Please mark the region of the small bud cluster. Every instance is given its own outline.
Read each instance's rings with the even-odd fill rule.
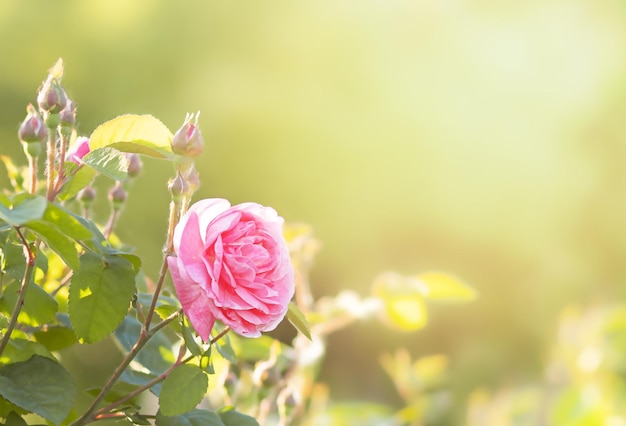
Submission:
[[[171,144],[172,152],[177,155],[174,162],[177,172],[176,176],[168,181],[168,188],[174,201],[178,203],[184,200],[189,200],[193,194],[200,186],[200,178],[194,164],[194,160],[201,155],[204,149],[204,141],[200,130],[198,126],[199,112],[194,114],[187,114],[183,124],[175,133],[172,139]]]

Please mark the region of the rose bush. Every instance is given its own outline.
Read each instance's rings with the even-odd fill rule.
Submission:
[[[254,203],[245,203],[230,207],[229,201],[222,199],[205,199],[195,203],[181,219],[174,231],[174,250],[177,256],[169,256],[168,263],[175,288],[185,313],[202,339],[207,342],[216,319],[222,322],[238,334],[249,337],[259,337],[261,332],[273,330],[285,315],[290,301],[294,293],[293,270],[286,243],[282,234],[283,219],[271,208]]]

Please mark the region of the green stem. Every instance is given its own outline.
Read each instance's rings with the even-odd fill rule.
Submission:
[[[18,297],[15,304],[7,329],[0,343],[0,355],[2,354],[10,339],[12,332],[15,327],[20,312],[24,302],[27,289],[33,278],[33,274],[35,267],[35,261],[36,257],[20,230],[16,227],[16,231],[22,242],[27,261],[25,270]]]
[[[37,190],[38,171],[37,158],[30,155],[27,155],[28,159],[30,175],[30,183],[29,181],[30,186],[29,191],[31,194],[35,194]]]
[[[180,309],[166,318],[153,328],[147,332],[142,332],[137,341],[112,374],[92,403],[83,414],[76,420],[69,425],[74,426],[83,425],[90,420],[97,406],[111,389],[122,374],[138,353],[153,335],[168,324],[175,319],[182,313],[182,309]]]

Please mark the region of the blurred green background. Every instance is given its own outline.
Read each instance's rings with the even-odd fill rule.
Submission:
[[[416,356],[441,352],[450,355],[456,409],[463,411],[465,394],[476,387],[526,383],[540,377],[548,346],[554,338],[558,313],[569,304],[584,306],[625,299],[626,209],[626,5],[618,0],[533,0],[522,2],[441,0],[403,1],[360,0],[272,1],[59,0],[55,1],[1,0],[0,5],[0,148],[23,163],[16,131],[47,72],[59,56],[65,60],[65,86],[78,107],[79,133],[87,135],[100,123],[123,113],[152,113],[174,131],[188,112],[201,111],[200,124],[207,146],[199,165],[203,185],[195,198],[224,197],[234,202],[254,201],[275,207],[288,221],[310,222],[323,245],[311,278],[316,296],[331,295],[350,287],[365,296],[375,275],[391,268],[407,275],[435,268],[455,274],[480,291],[480,300],[462,307],[433,307],[430,325],[416,334],[391,333],[375,322],[358,325],[332,336],[322,376],[335,398],[394,401],[393,388],[378,364],[378,354],[403,345]],[[135,183],[118,232],[146,258],[146,272],[155,276],[160,260],[169,198],[165,185],[172,171],[164,162],[145,160],[145,174]]]

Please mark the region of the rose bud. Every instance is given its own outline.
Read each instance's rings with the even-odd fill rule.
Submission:
[[[65,91],[61,85],[59,79],[50,74],[38,93],[37,101],[40,109],[50,114],[60,113],[66,106],[67,102],[67,97]]]
[[[177,202],[181,200],[183,196],[187,194],[189,190],[189,186],[187,182],[180,173],[177,173],[176,177],[169,180],[168,183],[168,190],[170,191],[172,199]]]
[[[110,191],[108,195],[114,210],[119,210],[126,200],[127,198],[127,193],[119,180],[115,185]]]
[[[59,116],[60,118],[60,122],[61,126],[71,128],[75,125],[76,119],[76,104],[72,101],[68,99],[65,108],[61,111]]]
[[[190,114],[187,115],[183,124],[176,132],[173,137],[171,143],[172,151],[176,154],[186,157],[196,158],[203,152],[204,146],[202,135],[197,125],[199,114]],[[194,123],[190,123],[193,118]]]
[[[200,186],[200,179],[199,174],[196,169],[192,164],[187,171],[184,172],[184,178],[189,186],[189,191],[192,195]]]
[[[33,105],[29,104],[27,107],[27,116],[20,126],[18,132],[18,136],[21,142],[26,143],[40,143],[45,141],[48,137],[48,130],[43,121],[43,120]]]
[[[284,317],[294,292],[293,270],[287,246],[282,233],[283,220],[274,209],[254,203],[245,203],[230,207],[229,201],[222,199],[205,199],[194,203],[180,220],[174,231],[174,251],[176,255],[167,258],[173,282],[184,312],[202,339],[207,343],[215,321],[219,320],[240,335],[247,337],[260,337],[262,332],[273,330]]]
[[[126,155],[129,164],[127,171],[129,177],[136,177],[141,172],[143,164],[139,155],[134,153],[130,153]]]
[[[95,191],[91,186],[87,186],[78,192],[77,197],[77,198],[81,203],[85,209],[88,209],[91,205],[95,199],[96,195]]]

